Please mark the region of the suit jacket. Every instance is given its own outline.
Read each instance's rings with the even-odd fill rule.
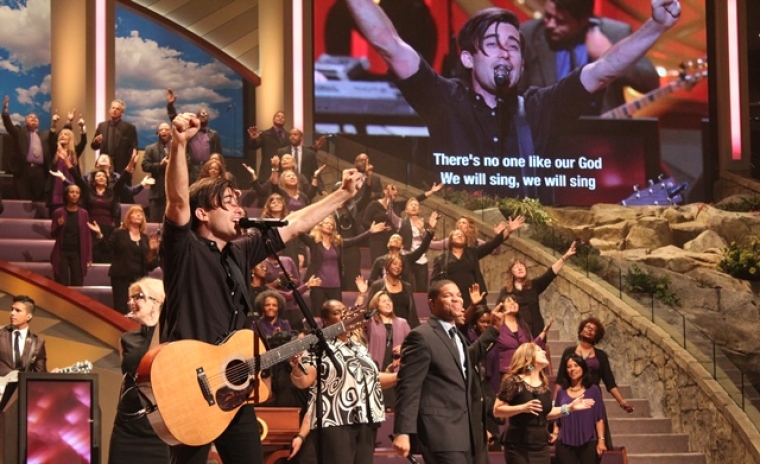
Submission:
[[[361,187],[356,194],[354,198],[357,206],[357,211],[363,212],[372,200],[375,200],[383,197],[383,187],[380,178],[374,175],[373,176],[366,178]]]
[[[152,187],[151,185],[149,199],[165,198],[165,181],[166,165],[161,166],[161,161],[169,155],[165,150],[163,143],[159,142],[151,144],[146,147],[141,165],[143,171],[150,174],[155,179],[155,183]]]
[[[250,148],[257,150],[261,147],[261,163],[257,172],[267,178],[271,172],[271,158],[276,155],[280,148],[288,147],[290,144],[288,136],[288,130],[283,129],[283,137],[280,138],[275,128],[273,127],[263,131],[257,139],[253,139],[249,141]]]
[[[13,142],[14,149],[10,157],[7,165],[10,173],[20,175],[23,171],[26,157],[29,150],[30,138],[29,132],[25,125],[14,125],[9,114],[3,112],[2,116],[3,124],[10,137]],[[49,131],[37,130],[41,140],[43,155],[43,160],[46,176],[52,164],[52,157],[55,150],[57,139],[57,133],[52,138]]]
[[[402,345],[402,355],[396,390],[396,403],[394,419],[394,433],[399,434],[409,434],[422,448],[436,452],[456,451],[465,452],[474,450],[471,426],[471,384],[460,369],[459,356],[453,342],[441,325],[439,319],[434,316],[425,323],[411,331]],[[469,352],[465,349],[465,365],[468,376],[473,375]]]
[[[22,370],[29,372],[47,372],[45,343],[43,339],[34,334],[30,330],[27,335],[25,343],[22,352]],[[6,325],[0,332],[0,375],[4,376],[9,372],[15,370],[13,359],[13,341],[12,326]]]
[[[311,179],[318,167],[317,156],[316,152],[312,148],[301,145],[299,152],[299,156],[301,156],[301,167],[300,171],[297,170],[298,173],[304,175],[307,179]],[[292,154],[292,146],[288,144],[288,145],[277,150],[277,155],[280,157],[285,154]]]
[[[100,150],[100,154],[109,154],[113,161],[113,166],[114,172],[120,172],[124,170],[129,162],[132,155],[133,149],[138,148],[138,138],[135,126],[127,122],[122,119],[115,128],[114,133],[115,140],[113,153],[109,152],[108,126],[110,121],[106,121],[99,123],[96,130],[90,145],[93,150]],[[103,135],[102,143],[96,143],[94,139],[99,135]]]
[[[558,81],[556,77],[557,71],[555,52],[551,50],[545,36],[545,29],[543,20],[532,20],[521,25],[520,29],[525,38],[525,52],[523,57],[525,61],[524,72],[519,84],[519,89],[522,94],[529,86],[545,87],[553,84]],[[612,109],[625,103],[623,92],[623,87],[630,86],[640,92],[648,92],[659,87],[659,76],[649,59],[643,58],[609,86],[604,95],[601,107],[601,112]],[[631,27],[625,23],[607,18],[600,18],[600,28],[602,33],[614,44],[631,34]]]
[[[480,380],[479,363],[486,358],[488,351],[494,347],[499,337],[499,330],[490,325],[477,340],[470,344],[467,337],[463,336],[473,367],[473,375],[467,376],[470,382],[471,400],[471,428],[473,432],[474,452],[474,464],[489,464],[485,422],[489,408],[493,407],[493,402],[488,402]]]

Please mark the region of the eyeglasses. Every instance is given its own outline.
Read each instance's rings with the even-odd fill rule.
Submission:
[[[139,300],[144,300],[146,299],[146,295],[144,293],[140,292],[132,295],[128,298],[127,303],[137,302]]]

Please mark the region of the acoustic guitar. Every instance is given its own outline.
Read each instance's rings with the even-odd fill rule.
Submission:
[[[212,442],[225,430],[241,406],[245,404],[258,386],[259,401],[269,393],[258,377],[260,372],[294,356],[317,342],[315,334],[293,341],[267,352],[259,340],[259,357],[253,357],[254,335],[253,330],[243,329],[232,334],[220,346],[194,340],[184,340],[162,344],[148,351],[139,364],[137,382],[139,390],[153,405],[147,408],[147,417],[158,436],[166,443],[172,445],[182,444],[197,446]],[[373,316],[363,309],[346,316],[343,321],[325,328],[323,333],[329,339],[362,326]]]

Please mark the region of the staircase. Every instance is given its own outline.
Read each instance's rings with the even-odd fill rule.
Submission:
[[[616,448],[622,447],[626,448],[628,464],[705,464],[704,454],[690,452],[688,434],[673,433],[670,418],[652,418],[650,411],[650,405],[647,400],[634,397],[631,386],[619,386],[618,387],[623,397],[636,408],[630,415],[625,412],[602,385],[602,390],[613,442]],[[561,354],[568,346],[575,346],[575,341],[558,340],[559,332],[553,329],[549,334],[552,363],[555,375],[559,367]],[[601,463],[624,462],[619,460],[608,459],[606,455]]]

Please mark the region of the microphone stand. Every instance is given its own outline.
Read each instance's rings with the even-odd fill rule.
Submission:
[[[261,223],[254,226],[260,233],[265,243],[266,250],[270,256],[274,256],[283,274],[286,285],[292,292],[293,297],[307,322],[311,328],[311,332],[317,337],[317,343],[310,348],[316,360],[316,391],[317,443],[317,463],[324,464],[322,437],[323,426],[322,421],[322,376],[323,355],[327,355],[331,361],[339,378],[343,375],[342,368],[327,342],[323,332],[318,326],[295,283],[281,262],[280,258],[277,254],[273,244],[266,232],[274,227],[269,224]]]

